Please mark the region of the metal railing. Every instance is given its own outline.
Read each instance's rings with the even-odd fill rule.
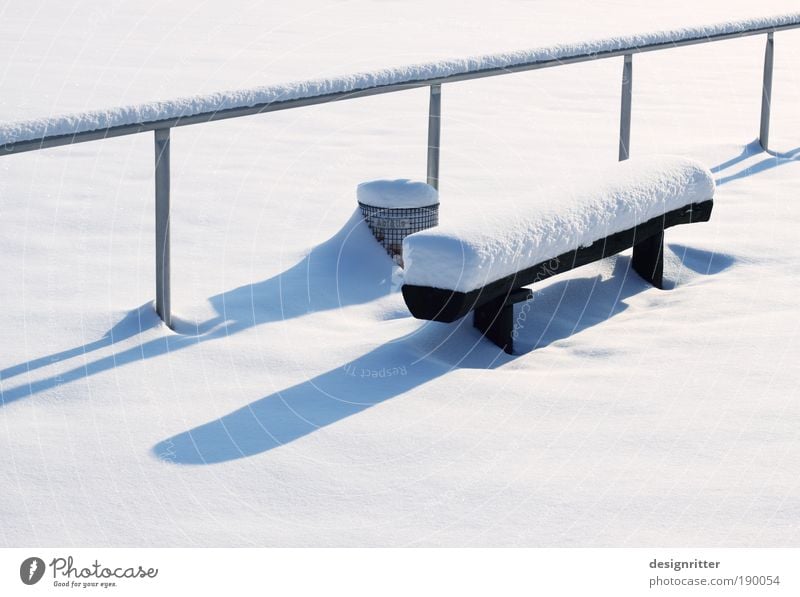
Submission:
[[[647,44],[596,41],[597,47],[616,46],[610,49],[567,51],[552,52],[553,57],[539,56],[497,66],[479,67],[482,62],[492,62],[491,57],[473,59],[479,66],[460,72],[451,72],[436,76],[421,76],[385,83],[376,83],[348,90],[266,101],[214,110],[146,120],[63,134],[42,134],[36,137],[6,142],[0,150],[0,156],[144,132],[155,131],[155,210],[156,310],[161,319],[171,328],[170,247],[170,132],[172,128],[220,120],[425,87],[430,89],[428,122],[427,183],[439,189],[439,157],[441,141],[441,93],[443,84],[615,57],[624,57],[622,78],[618,160],[629,159],[630,147],[633,72],[633,55],[641,53],[763,34],[767,37],[764,63],[759,141],[764,151],[768,148],[775,32],[800,27],[800,14],[725,25],[720,32],[718,26],[695,30],[697,34],[676,33],[674,37]]]

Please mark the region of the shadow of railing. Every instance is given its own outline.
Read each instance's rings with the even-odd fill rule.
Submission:
[[[764,154],[764,159],[735,173],[719,177],[715,181],[716,185],[720,186],[776,167],[794,161],[800,161],[800,147],[784,152],[765,152],[757,139],[744,147],[740,154],[711,168],[712,173],[717,174],[750,158],[759,154]]]
[[[34,394],[134,362],[153,358],[194,345],[233,335],[262,324],[300,317],[310,313],[370,302],[392,291],[393,262],[374,241],[360,214],[357,210],[342,228],[330,239],[314,248],[305,258],[284,272],[261,282],[245,285],[212,297],[210,302],[216,312],[214,317],[197,324],[175,319],[176,333],[171,333],[93,360],[91,354],[125,341],[161,324],[150,303],[131,310],[100,339],[11,366],[0,371],[0,378],[6,386],[9,379],[77,357],[83,357],[85,361],[69,370],[7,388],[0,393],[0,404],[7,404]]]

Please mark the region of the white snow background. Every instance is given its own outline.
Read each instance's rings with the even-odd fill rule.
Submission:
[[[771,144],[778,158],[759,151],[757,143],[764,36],[635,56],[631,154],[681,154],[710,166],[718,184],[712,221],[667,231],[667,291],[653,289],[629,270],[629,252],[537,284],[533,301],[521,310],[520,354],[510,357],[479,336],[468,320],[450,326],[411,319],[398,292],[400,275],[354,214],[357,183],[377,178],[424,178],[428,95],[424,89],[176,129],[172,136],[173,292],[176,332],[162,326],[153,312],[153,144],[152,133],[0,158],[0,546],[196,546],[515,545],[538,546],[797,546],[800,497],[798,290],[800,191],[800,31],[776,33]],[[38,2],[17,0],[0,7],[0,123],[327,76],[796,11],[796,2],[630,2],[398,2]],[[443,86],[440,219],[452,223],[485,217],[498,204],[522,206],[539,188],[576,185],[583,171],[616,161],[622,58]]]

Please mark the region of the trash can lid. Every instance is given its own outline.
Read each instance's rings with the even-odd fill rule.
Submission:
[[[357,198],[359,202],[366,205],[388,209],[397,208],[412,208],[423,207],[438,204],[438,191],[426,183],[404,179],[395,180],[376,180],[359,184],[357,188]]]

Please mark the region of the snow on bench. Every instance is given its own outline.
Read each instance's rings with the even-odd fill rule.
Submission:
[[[644,278],[657,287],[662,288],[663,260],[663,229],[676,225],[709,220],[713,206],[714,182],[709,170],[695,161],[675,156],[656,156],[619,162],[604,177],[570,188],[560,186],[526,204],[524,200],[505,205],[493,205],[479,218],[460,224],[444,225],[410,235],[402,242],[405,267],[403,296],[412,314],[417,318],[451,323],[475,309],[475,325],[489,338],[510,353],[513,349],[511,330],[514,303],[530,298],[530,292],[521,287],[634,247],[632,267]]]

